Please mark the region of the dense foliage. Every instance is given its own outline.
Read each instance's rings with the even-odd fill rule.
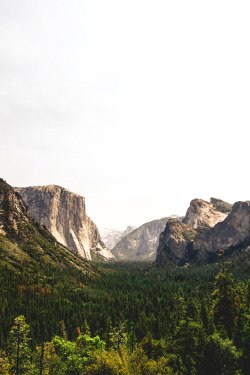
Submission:
[[[19,362],[19,374],[148,374],[247,374],[250,349],[250,320],[249,307],[250,299],[249,266],[248,253],[244,251],[233,256],[231,265],[224,264],[182,268],[171,266],[164,269],[157,269],[151,264],[106,264],[106,270],[100,275],[91,275],[63,270],[48,267],[46,274],[28,273],[23,265],[18,273],[6,267],[1,269],[0,279],[2,287],[0,293],[0,344],[2,351],[0,366],[0,372],[7,374],[16,374],[18,324],[28,325],[22,347],[23,353]],[[26,366],[23,371],[21,365]]]

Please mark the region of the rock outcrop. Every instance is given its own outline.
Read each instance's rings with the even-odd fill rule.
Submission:
[[[144,224],[127,235],[120,240],[112,250],[112,252],[118,260],[129,261],[154,261],[156,257],[156,252],[159,241],[159,236],[165,227],[168,220],[174,218],[172,216],[149,222]],[[179,218],[176,215],[175,218]]]
[[[18,222],[24,222],[28,221],[28,211],[27,207],[19,195],[15,193],[11,186],[6,183],[3,179],[0,179],[0,234],[5,235],[9,232],[13,231],[13,234],[18,234]]]
[[[157,256],[156,261],[157,265],[162,266],[166,265],[170,261],[178,265],[182,265],[189,261],[190,256],[190,252],[189,239],[195,236],[198,233],[189,226],[181,221],[169,220],[166,225],[164,232],[160,234],[159,241],[159,245],[157,249]]]
[[[137,228],[134,226],[127,226],[126,230],[125,231],[121,231],[114,229],[105,228],[100,230],[101,237],[105,245],[111,250],[113,249],[120,240],[128,234],[135,230]]]
[[[203,200],[199,199],[195,199],[191,201],[190,206],[187,211],[185,218],[184,217],[183,222],[193,228],[196,228],[202,226],[212,227],[219,222],[224,220],[227,216],[227,213],[223,213],[217,210],[214,207],[211,201],[209,203]]]
[[[209,230],[205,231],[194,238],[193,245],[193,253],[194,257],[198,260],[206,259],[209,253],[215,253],[221,250],[225,250],[231,247],[236,246],[246,239],[250,236],[250,201],[244,202],[236,202],[233,206],[232,211],[224,221],[217,224]]]
[[[25,274],[33,277],[37,274],[42,275],[46,274],[49,269],[59,270],[66,269],[74,274],[80,270],[84,273],[90,275],[94,275],[99,273],[98,269],[92,264],[57,242],[55,238],[46,228],[42,227],[34,217],[30,215],[26,205],[19,194],[9,185],[2,179],[0,179],[0,273],[3,267],[18,273],[23,272],[23,267],[25,267]]]
[[[203,262],[209,259],[213,254],[217,253],[221,250],[227,250],[238,245],[250,237],[250,202],[237,202],[232,206],[225,202],[212,198],[210,203],[197,199],[193,200],[182,223],[175,221],[169,221],[164,231],[160,236],[159,245],[157,252],[156,264],[161,267],[170,261],[178,265],[183,265],[189,262]],[[224,211],[225,218],[223,219],[216,207],[217,203]],[[226,212],[230,212],[227,216]]]
[[[115,258],[104,244],[100,236],[98,229],[91,219],[87,216],[85,208],[85,198],[77,194],[73,193],[62,187],[54,185],[36,186],[24,188],[15,188],[15,191],[19,193],[28,207],[30,214],[42,225],[46,227],[57,240],[59,242],[81,256],[89,260],[110,260]]]

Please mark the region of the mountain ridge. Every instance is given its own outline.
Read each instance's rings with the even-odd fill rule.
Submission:
[[[121,239],[131,232],[137,228],[134,226],[127,226],[127,228],[123,231],[115,229],[105,228],[101,229],[100,232],[102,239],[105,245],[112,251],[112,250]]]
[[[156,264],[159,266],[165,266],[169,261],[175,264],[182,266],[190,262],[196,262],[200,263],[208,261],[212,256],[222,250],[226,250],[238,245],[250,236],[250,205],[248,201],[244,202],[237,202],[231,205],[220,200],[216,200],[225,207],[227,207],[227,212],[222,215],[226,215],[224,219],[215,209],[207,206],[213,206],[216,198],[211,198],[210,203],[198,199],[192,200],[188,209],[185,217],[182,222],[172,221],[168,222],[165,229],[161,234],[157,251]],[[211,215],[207,215],[208,209]],[[197,210],[197,202],[199,208]]]
[[[112,252],[118,260],[129,261],[154,261],[156,256],[156,251],[160,234],[163,230],[168,220],[173,217],[177,218],[176,214],[171,216],[158,219],[154,220],[143,224],[127,235],[120,240],[112,250]]]

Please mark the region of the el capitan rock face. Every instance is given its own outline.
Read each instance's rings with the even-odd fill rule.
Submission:
[[[104,260],[115,259],[109,250],[104,244],[100,236],[98,229],[91,219],[87,215],[85,209],[85,198],[77,194],[71,192],[59,186],[53,185],[47,186],[38,186],[23,188],[15,188],[15,191],[19,193],[24,201],[27,205],[30,213],[40,224],[45,226],[58,241],[69,248],[76,253],[89,260],[94,259]]]
[[[21,197],[7,182],[0,178],[0,273],[4,268],[18,273],[23,272],[22,268],[25,264],[25,274],[31,276],[39,272],[39,277],[45,273],[50,265],[57,270],[67,269],[74,272],[81,270],[85,275],[98,274],[98,268],[89,262],[57,242],[55,238],[46,228],[42,227],[36,219],[30,214],[26,205]]]
[[[182,223],[174,221],[168,222],[164,231],[160,236],[159,246],[157,250],[157,255],[156,262],[158,266],[163,266],[169,261],[179,265],[183,265],[191,261],[204,262],[213,254],[239,244],[250,236],[250,202],[237,202],[232,206],[225,202],[212,198],[210,203],[196,199],[192,201],[186,215]],[[224,221],[217,208],[223,209]]]

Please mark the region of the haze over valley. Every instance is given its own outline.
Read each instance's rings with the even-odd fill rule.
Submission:
[[[123,232],[129,224],[138,227],[147,222],[172,215],[184,216],[190,201],[196,197],[208,201],[211,196],[220,197],[228,202],[245,201],[249,199],[248,182],[248,149],[250,65],[250,53],[248,49],[249,21],[249,4],[244,0],[239,7],[225,1],[210,1],[209,5],[197,1],[172,3],[161,0],[156,2],[136,0],[123,2],[94,0],[90,2],[76,0],[73,7],[68,1],[2,0],[0,6],[0,41],[1,57],[0,93],[1,161],[1,175],[10,185],[22,187],[50,185],[61,186],[86,198],[88,214],[100,228],[113,228]],[[239,183],[239,178],[244,178],[244,183]]]
[[[0,7],[0,162],[0,375],[171,375],[249,375],[250,351],[250,198],[249,190],[250,58],[250,1],[146,0],[41,0],[0,0]]]

